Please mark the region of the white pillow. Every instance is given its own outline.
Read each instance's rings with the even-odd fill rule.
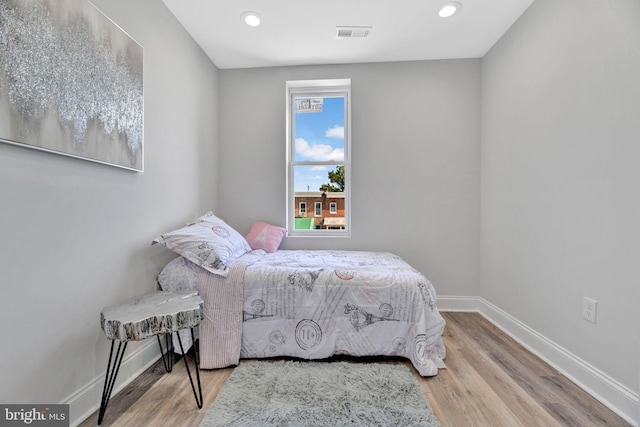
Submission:
[[[224,221],[209,211],[195,222],[177,230],[164,234],[154,240],[153,243],[160,243],[201,267],[213,273],[226,277],[228,273],[228,263],[251,250],[251,249],[244,237]]]
[[[178,256],[164,266],[157,278],[160,286],[163,291],[198,290],[199,278],[200,274],[203,273],[203,269],[182,256]]]

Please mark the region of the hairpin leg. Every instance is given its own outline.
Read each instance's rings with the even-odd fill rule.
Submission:
[[[113,355],[114,344],[115,340],[112,340],[110,354],[107,369],[105,376],[105,382],[102,395],[100,411],[99,410],[98,426],[102,423],[115,382],[118,373],[121,365],[123,356],[128,342],[124,342],[124,347],[122,342],[120,340],[116,353],[113,365],[111,364]]]
[[[163,352],[161,343],[159,335],[156,335],[160,349],[166,373],[167,372],[171,372],[174,362],[173,358],[174,346],[173,348],[172,334],[168,333],[169,334],[164,334],[165,338],[166,350],[166,359],[165,357],[165,353]]]
[[[178,340],[183,357],[194,395],[198,408],[202,408],[203,402],[201,383],[199,375],[199,364],[197,347],[195,342],[193,328],[191,328],[191,333],[193,344],[194,350],[195,368],[198,386],[199,396],[196,392],[193,380],[190,371],[187,360],[180,337],[180,335],[178,332]]]

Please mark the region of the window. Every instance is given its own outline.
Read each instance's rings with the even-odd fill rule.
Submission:
[[[288,236],[350,236],[350,127],[350,79],[334,80],[290,81],[286,83],[287,99],[287,222]],[[313,217],[306,218],[307,203],[313,204],[314,210]]]

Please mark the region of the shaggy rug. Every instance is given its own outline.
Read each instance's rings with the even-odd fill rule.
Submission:
[[[415,426],[435,427],[440,426],[429,404],[416,379],[407,367],[402,365],[350,362],[262,361],[243,361],[233,372],[223,387],[201,423],[200,427],[231,426],[245,427],[288,426],[396,426],[400,427]]]

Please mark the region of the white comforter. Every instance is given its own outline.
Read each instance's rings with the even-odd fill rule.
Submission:
[[[239,258],[250,257],[245,266],[241,307],[242,315],[239,322],[242,329],[239,355],[243,358],[256,358],[287,356],[309,359],[322,359],[338,354],[358,356],[388,355],[409,358],[422,376],[434,376],[444,365],[445,350],[441,337],[445,323],[437,310],[435,289],[427,279],[398,256],[388,253],[345,251],[280,250],[274,253],[256,251]],[[192,277],[179,283],[176,272],[163,271],[159,278],[162,289],[169,290],[188,287],[198,289],[210,273],[180,260]],[[205,316],[214,313],[216,301],[210,301],[205,298]],[[215,351],[216,343],[211,346],[200,345],[201,351]],[[236,327],[230,324],[225,315],[225,327]],[[211,318],[213,325],[221,320]],[[200,339],[204,339],[201,328]]]

